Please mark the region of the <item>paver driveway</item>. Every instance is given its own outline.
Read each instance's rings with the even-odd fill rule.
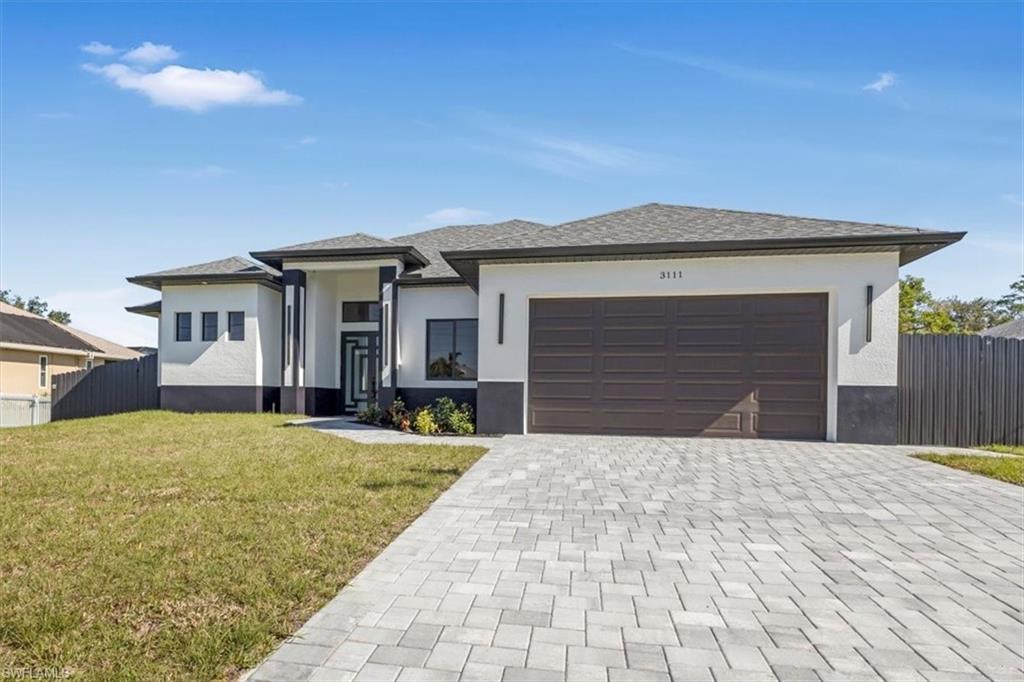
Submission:
[[[1024,584],[1024,489],[907,457],[897,448],[829,444],[678,439],[528,436],[503,439],[316,616],[253,673],[252,679],[400,680],[622,680],[867,679],[920,680],[1022,679]]]

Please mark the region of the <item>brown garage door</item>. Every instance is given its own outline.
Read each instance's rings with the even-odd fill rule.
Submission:
[[[825,435],[827,331],[827,294],[820,294],[531,300],[527,428],[534,433],[592,433],[823,439]]]

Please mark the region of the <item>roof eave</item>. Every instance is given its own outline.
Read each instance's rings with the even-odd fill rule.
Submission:
[[[264,285],[277,290],[281,289],[280,278],[270,273],[261,273],[229,274],[220,273],[216,274],[199,275],[195,274],[156,276],[144,275],[125,278],[128,282],[156,290],[161,290],[164,285],[199,285],[248,283]]]
[[[808,251],[864,249],[877,251],[896,250],[900,251],[900,265],[904,265],[961,240],[967,232],[924,232],[912,234],[769,239],[690,242],[675,242],[515,248],[454,251],[442,251],[441,255],[475,290],[478,286],[479,268],[480,261],[583,259],[638,256],[669,258],[676,256],[692,257],[697,256],[712,257],[752,255],[751,252],[770,254],[774,251]]]
[[[304,258],[326,258],[335,257],[353,259],[366,259],[388,257],[397,257],[405,263],[421,267],[427,265],[429,261],[413,246],[385,246],[381,247],[277,250],[249,252],[253,258],[280,270],[285,259],[294,260],[300,260]]]
[[[126,306],[125,309],[128,312],[150,317],[159,318],[161,313],[162,305],[162,301],[157,301],[131,306]]]

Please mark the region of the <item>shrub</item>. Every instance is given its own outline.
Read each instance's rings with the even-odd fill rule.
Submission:
[[[472,419],[472,412],[459,409],[450,418],[449,430],[454,433],[462,435],[467,435],[475,432],[475,426]]]
[[[410,430],[411,418],[410,413],[406,407],[404,401],[400,398],[396,398],[386,412],[387,419],[389,424],[394,427],[404,431]]]
[[[436,399],[430,407],[431,414],[434,420],[441,431],[452,431],[452,416],[458,412],[458,408],[452,399],[446,396],[443,396]]]
[[[379,425],[381,422],[384,415],[383,411],[375,403],[369,403],[367,407],[357,413],[357,420],[360,422],[373,425]]]
[[[414,413],[413,424],[415,431],[421,434],[428,435],[434,434],[438,432],[439,428],[434,418],[430,409],[426,408],[421,408]]]

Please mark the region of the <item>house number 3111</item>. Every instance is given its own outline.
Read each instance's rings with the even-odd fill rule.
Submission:
[[[663,280],[668,279],[677,279],[683,277],[683,271],[679,270],[671,270],[669,271],[660,271],[659,279]]]

